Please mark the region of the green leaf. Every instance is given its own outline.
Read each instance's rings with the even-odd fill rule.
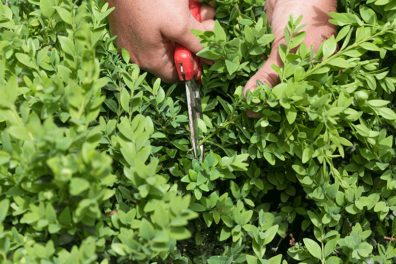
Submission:
[[[255,39],[253,33],[252,29],[248,26],[245,26],[244,29],[245,39],[247,43],[253,44]]]
[[[230,181],[230,186],[233,196],[237,199],[241,198],[240,197],[240,189],[238,185],[233,181]]]
[[[272,165],[275,165],[276,161],[275,157],[272,153],[266,152],[264,152],[264,156],[267,161]]]
[[[70,207],[66,207],[61,213],[59,217],[59,222],[62,224],[66,226],[69,226],[71,223],[71,216],[69,208]]]
[[[113,132],[115,128],[117,123],[116,120],[112,119],[113,120],[109,120],[108,124],[107,122],[106,130],[106,134],[109,135]]]
[[[337,35],[336,42],[338,42],[344,38],[348,33],[350,30],[350,26],[346,26],[344,27],[339,31]]]
[[[59,41],[61,45],[63,51],[68,54],[74,56],[75,54],[75,48],[74,44],[72,40],[66,37],[62,36],[58,36]]]
[[[18,94],[18,84],[16,76],[11,76],[13,77],[10,77],[5,87],[5,90],[8,102],[11,104],[15,104],[14,103],[17,98]]]
[[[121,52],[123,60],[125,61],[123,62],[129,63],[130,61],[130,55],[128,51],[126,49],[122,48],[122,52]]]
[[[396,8],[396,2],[392,1],[390,1],[387,5],[384,10],[386,11],[395,10]]]
[[[307,211],[308,214],[310,218],[312,223],[317,227],[321,227],[321,221],[317,215],[317,214],[311,211]]]
[[[227,239],[231,236],[231,230],[229,228],[225,227],[223,227],[220,234],[220,241],[223,241]]]
[[[8,199],[5,199],[0,202],[0,222],[3,222],[5,219],[7,215],[10,203]]]
[[[197,121],[197,123],[199,128],[203,133],[207,133],[208,131],[205,123],[202,119],[198,118]]]
[[[334,107],[330,109],[326,112],[327,116],[334,116],[338,115],[342,112],[343,112],[345,108],[343,107]]]
[[[208,48],[204,48],[204,49],[197,53],[196,55],[203,58],[211,60],[216,60],[221,58],[222,56],[222,55],[218,50],[211,48],[213,49]]]
[[[374,208],[374,212],[379,212],[383,210],[386,206],[386,203],[382,201],[380,202],[379,202],[376,204]]]
[[[139,232],[140,236],[145,239],[147,240],[151,240],[155,235],[155,230],[153,226],[149,221],[144,218],[143,218],[140,225]]]
[[[275,225],[271,227],[265,232],[266,237],[265,235],[264,243],[262,244],[266,245],[270,243],[274,238],[277,233],[279,226],[280,225]]]
[[[15,55],[18,61],[28,67],[31,68],[35,69],[36,67],[36,66],[31,57],[30,58],[27,54],[21,53],[16,53]]]
[[[390,103],[390,101],[380,100],[370,100],[366,102],[371,106],[376,107],[382,107]]]
[[[311,239],[307,238],[304,238],[303,240],[305,245],[307,248],[310,254],[316,258],[321,259],[321,255],[322,253],[321,248],[316,242]]]
[[[377,0],[375,3],[375,5],[384,5],[388,4],[390,0]]]
[[[158,89],[160,88],[161,80],[160,78],[156,78],[158,79],[154,82],[153,89],[153,94],[156,95],[158,94]]]
[[[354,145],[349,141],[346,139],[342,137],[339,137],[338,139],[339,141],[342,145],[350,147]]]
[[[129,108],[130,95],[126,88],[122,89],[120,95],[120,99],[121,105],[124,111],[128,113],[129,113],[130,109]]]
[[[157,105],[164,101],[165,97],[165,93],[162,87],[160,87],[158,91],[158,94],[156,98]]]
[[[339,58],[333,58],[335,59],[331,59],[328,63],[329,65],[338,67],[339,68],[348,68],[352,67],[345,59]]]
[[[359,8],[360,14],[362,18],[365,22],[369,24],[373,24],[376,23],[377,19],[375,12],[371,9],[367,7],[364,5],[360,5]]]
[[[307,33],[306,31],[301,31],[303,32],[300,32],[293,36],[292,40],[291,38],[291,43],[289,48],[293,49],[294,48],[300,45],[304,39]]]
[[[364,42],[365,43],[361,43],[359,46],[367,50],[374,51],[380,51],[381,49],[376,45],[374,43]]]
[[[25,127],[15,126],[12,127],[8,129],[8,131],[10,134],[12,136],[17,139],[22,140],[31,140],[32,138],[30,134]]]
[[[71,25],[72,23],[72,17],[70,12],[65,9],[61,7],[57,7],[56,10],[59,15],[64,22]]]
[[[154,139],[161,138],[166,138],[166,135],[160,132],[155,132],[152,136],[151,134],[151,138],[156,138]]]
[[[128,251],[128,246],[120,243],[112,243],[111,245],[111,249],[117,254],[121,256],[126,256]]]
[[[302,159],[302,163],[306,163],[311,160],[313,152],[313,150],[311,146],[309,146],[304,149]]]
[[[280,254],[276,256],[275,256],[270,259],[269,258],[269,263],[267,264],[281,264],[282,259],[282,255]]]
[[[206,211],[206,208],[200,204],[198,203],[194,203],[189,207],[194,211],[198,212],[202,212]]]
[[[150,116],[146,116],[145,125],[145,130],[151,135],[153,134],[155,130],[153,122]]]
[[[221,26],[218,20],[216,20],[215,23],[214,27],[215,39],[216,42],[222,41],[226,41],[226,34],[224,30]]]
[[[53,6],[53,4],[51,0],[40,0],[40,8],[41,12],[45,17],[49,18],[54,14],[55,10],[52,6]]]
[[[297,111],[295,107],[293,106],[291,106],[290,109],[285,109],[286,117],[289,123],[289,124],[293,124],[295,122],[297,115]]]
[[[379,113],[379,115],[383,116],[385,119],[390,120],[396,120],[396,113],[390,109],[388,108],[380,108],[378,109],[377,109]]]
[[[326,262],[326,264],[342,264],[343,262],[340,258],[333,256],[329,258]]]
[[[258,258],[254,256],[248,255],[246,255],[246,260],[248,264],[258,264],[260,263]]]
[[[45,215],[48,220],[54,223],[55,221],[56,223],[57,217],[54,207],[49,203],[48,205],[47,203]]]
[[[225,61],[225,62],[228,73],[231,75],[237,70],[238,70],[238,65],[235,63],[228,60]]]
[[[191,237],[191,233],[189,232],[187,228],[183,227],[171,227],[170,232],[170,237],[171,237],[177,240],[183,240],[187,239]]]
[[[325,59],[331,56],[335,52],[337,47],[337,43],[334,37],[334,35],[332,35],[329,39],[324,42],[323,47],[323,55],[324,59]]]
[[[263,36],[258,39],[257,38],[257,43],[261,45],[261,46],[265,46],[270,43],[275,39],[276,35],[274,34],[267,34]]]
[[[70,194],[74,195],[78,195],[82,193],[84,191],[88,189],[89,189],[90,185],[89,181],[85,180],[87,179],[79,178],[73,178],[70,183]]]
[[[324,256],[325,258],[329,256],[333,251],[337,245],[338,238],[334,238],[334,239],[328,241],[325,246],[324,249]]]
[[[242,25],[249,26],[253,24],[253,21],[250,19],[242,19],[238,20],[238,23]]]

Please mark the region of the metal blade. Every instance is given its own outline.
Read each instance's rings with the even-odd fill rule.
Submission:
[[[195,158],[198,158],[198,154],[200,160],[203,160],[203,154],[204,150],[203,145],[199,146],[199,135],[198,122],[197,118],[203,119],[201,103],[201,95],[200,91],[199,86],[194,80],[185,81],[186,85],[186,92],[188,107],[189,121],[191,137]],[[199,153],[199,148],[200,150],[200,156]]]

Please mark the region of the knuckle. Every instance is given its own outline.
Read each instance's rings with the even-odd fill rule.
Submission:
[[[202,20],[214,19],[212,18],[215,16],[216,12],[215,8],[214,8],[210,6],[201,6],[201,14]]]
[[[178,20],[176,25],[178,26],[173,26],[171,35],[175,38],[180,39],[178,38],[183,38],[189,31],[190,28],[189,25],[185,19],[176,19]]]
[[[207,21],[203,21],[202,24],[206,30],[210,31],[214,31],[215,20],[214,22],[214,20],[205,20]]]
[[[273,72],[269,72],[265,70],[260,70],[253,76],[255,84],[257,79],[258,80],[269,85],[269,86],[273,87],[279,82],[279,78],[277,74]]]

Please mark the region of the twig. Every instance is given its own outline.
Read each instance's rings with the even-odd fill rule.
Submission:
[[[283,232],[284,236],[282,237],[281,238],[276,247],[274,248],[272,248],[272,249],[275,253],[278,249],[280,245],[284,238],[286,238],[287,234],[285,231]]]
[[[240,114],[234,118],[227,122],[220,126],[222,127],[219,128],[224,128],[235,121],[237,119],[243,115],[244,114],[246,113],[242,113]],[[215,135],[217,131],[212,133],[211,134],[199,142],[199,145],[201,145],[206,141]]]
[[[114,214],[118,215],[118,214],[117,210],[112,210],[114,211],[111,211],[105,214],[105,217],[109,217]]]
[[[5,6],[6,5],[8,8],[9,6],[9,0],[6,0]]]
[[[295,243],[295,238],[294,238],[292,233],[290,234],[291,240],[289,242],[290,246],[293,247],[295,246],[296,242]]]

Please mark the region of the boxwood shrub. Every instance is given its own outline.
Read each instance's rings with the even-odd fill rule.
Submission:
[[[316,54],[304,44],[299,18],[291,15],[285,32],[287,44],[280,49],[284,67],[274,67],[281,77],[281,83],[273,88],[258,82],[259,87],[243,97],[243,86],[264,62],[262,55],[270,53],[270,44],[274,37],[267,23],[263,0],[218,0],[215,31],[211,32],[193,31],[205,49],[198,55],[211,59],[225,58],[210,66],[204,65],[202,84],[204,117],[199,122],[201,142],[205,147],[204,161],[194,159],[190,138],[184,86],[166,84],[131,63],[128,51],[116,48],[108,29],[107,17],[112,10],[101,0],[4,0],[0,5],[0,262],[5,263],[75,264],[80,263],[201,263],[218,264],[241,263],[255,264],[314,263],[394,263],[396,227],[396,157],[394,137],[396,122],[394,91],[396,80],[396,2],[392,0],[341,0],[330,22],[338,26],[338,35],[324,42]],[[246,117],[247,110],[261,113],[261,117],[256,119]],[[296,55],[289,51],[298,46]]]

